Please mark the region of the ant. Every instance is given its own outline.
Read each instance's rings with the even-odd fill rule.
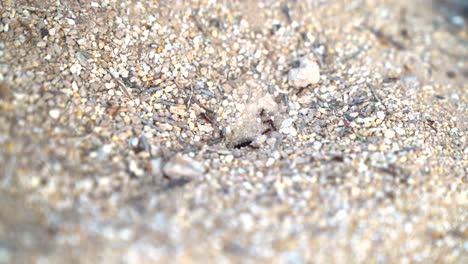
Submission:
[[[264,135],[268,133],[273,131],[277,131],[277,127],[276,126],[271,118],[271,116],[270,118],[263,107],[260,111],[260,117],[262,121],[262,123],[268,125],[268,128],[264,131],[261,133]]]

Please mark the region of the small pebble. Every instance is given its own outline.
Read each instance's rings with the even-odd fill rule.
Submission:
[[[399,135],[405,135],[405,133],[406,133],[404,129],[400,127],[396,127],[395,130],[395,132]]]
[[[205,169],[203,165],[197,161],[193,160],[193,159],[179,153],[171,158],[165,165],[164,163],[163,170],[164,174],[171,178],[190,177],[197,177],[201,176],[205,173]]]
[[[47,46],[47,43],[44,41],[39,41],[36,46],[40,48],[43,48]]]
[[[161,175],[162,171],[162,160],[159,158],[155,159],[151,159],[150,162],[151,167],[151,171],[153,175]]]
[[[54,119],[58,119],[60,116],[60,110],[58,109],[51,109],[49,112],[49,116]]]
[[[140,177],[144,176],[144,170],[141,168],[139,166],[136,160],[130,160],[128,164],[128,170],[133,174],[138,177]]]
[[[385,112],[381,111],[378,111],[377,113],[377,117],[381,120],[383,120],[385,117]]]
[[[385,136],[385,137],[390,139],[395,137],[395,132],[392,130],[385,130],[384,134]]]
[[[314,61],[312,56],[309,55],[301,59],[299,68],[294,68],[289,71],[288,77],[288,81],[291,86],[298,88],[304,87],[311,84],[317,84],[320,80],[320,69],[318,64]]]

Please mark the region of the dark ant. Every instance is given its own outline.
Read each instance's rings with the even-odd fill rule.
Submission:
[[[266,130],[262,132],[262,135],[265,135],[273,131],[271,128],[267,128]]]
[[[216,120],[215,116],[214,118],[214,113],[210,111],[211,112],[200,112],[200,116],[207,122],[211,124],[214,129],[213,134],[213,138],[209,143],[209,145],[213,145],[219,143],[225,139],[225,135],[223,130],[219,128],[218,123]]]
[[[260,111],[260,117],[262,121],[263,124],[267,124],[268,126],[268,128],[263,132],[262,133],[263,135],[273,131],[277,131],[277,128],[273,121],[267,114],[265,110],[265,109],[262,108]]]
[[[268,120],[263,121],[263,123],[268,124],[271,129],[275,131],[277,131],[277,129],[272,119],[268,119]]]
[[[204,112],[200,112],[200,116],[207,122],[211,124],[213,123],[210,117]]]

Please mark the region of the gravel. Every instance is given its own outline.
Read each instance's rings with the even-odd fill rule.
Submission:
[[[467,113],[467,34],[464,14],[433,9],[428,1],[344,1],[142,1],[120,0],[43,1],[1,0],[0,5],[0,233],[0,263],[96,263],[213,262],[323,263],[380,262],[466,263],[468,258]],[[443,6],[457,1],[436,1]]]

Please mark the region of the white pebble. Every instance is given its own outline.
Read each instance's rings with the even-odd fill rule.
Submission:
[[[44,41],[39,41],[36,46],[40,48],[42,48],[46,47],[47,43]]]
[[[399,135],[405,135],[406,133],[404,129],[400,127],[396,127],[395,130],[395,132]]]
[[[60,110],[58,109],[51,109],[49,112],[49,116],[54,119],[58,119],[60,116]]]
[[[300,66],[299,68],[295,68],[290,70],[288,76],[288,81],[290,85],[297,88],[304,87],[310,84],[314,84],[320,82],[320,69],[318,64],[312,59],[313,57],[309,55],[301,59]]]
[[[294,118],[290,118],[283,120],[281,124],[281,127],[282,129],[290,127],[294,121]]]
[[[271,158],[268,158],[266,164],[265,163],[266,167],[270,167],[271,166],[275,163],[275,159]]]
[[[73,64],[70,68],[70,72],[73,74],[75,74],[80,75],[82,67],[80,64],[76,63],[77,64]]]
[[[385,112],[381,111],[378,111],[377,113],[377,117],[381,120],[383,120],[385,117]]]
[[[391,138],[390,139],[395,137],[395,132],[392,130],[387,130],[384,132],[384,136],[387,138]]]
[[[133,173],[134,175],[138,177],[142,177],[144,174],[144,173],[143,169],[140,168],[135,160],[130,160],[128,166],[129,171]]]

